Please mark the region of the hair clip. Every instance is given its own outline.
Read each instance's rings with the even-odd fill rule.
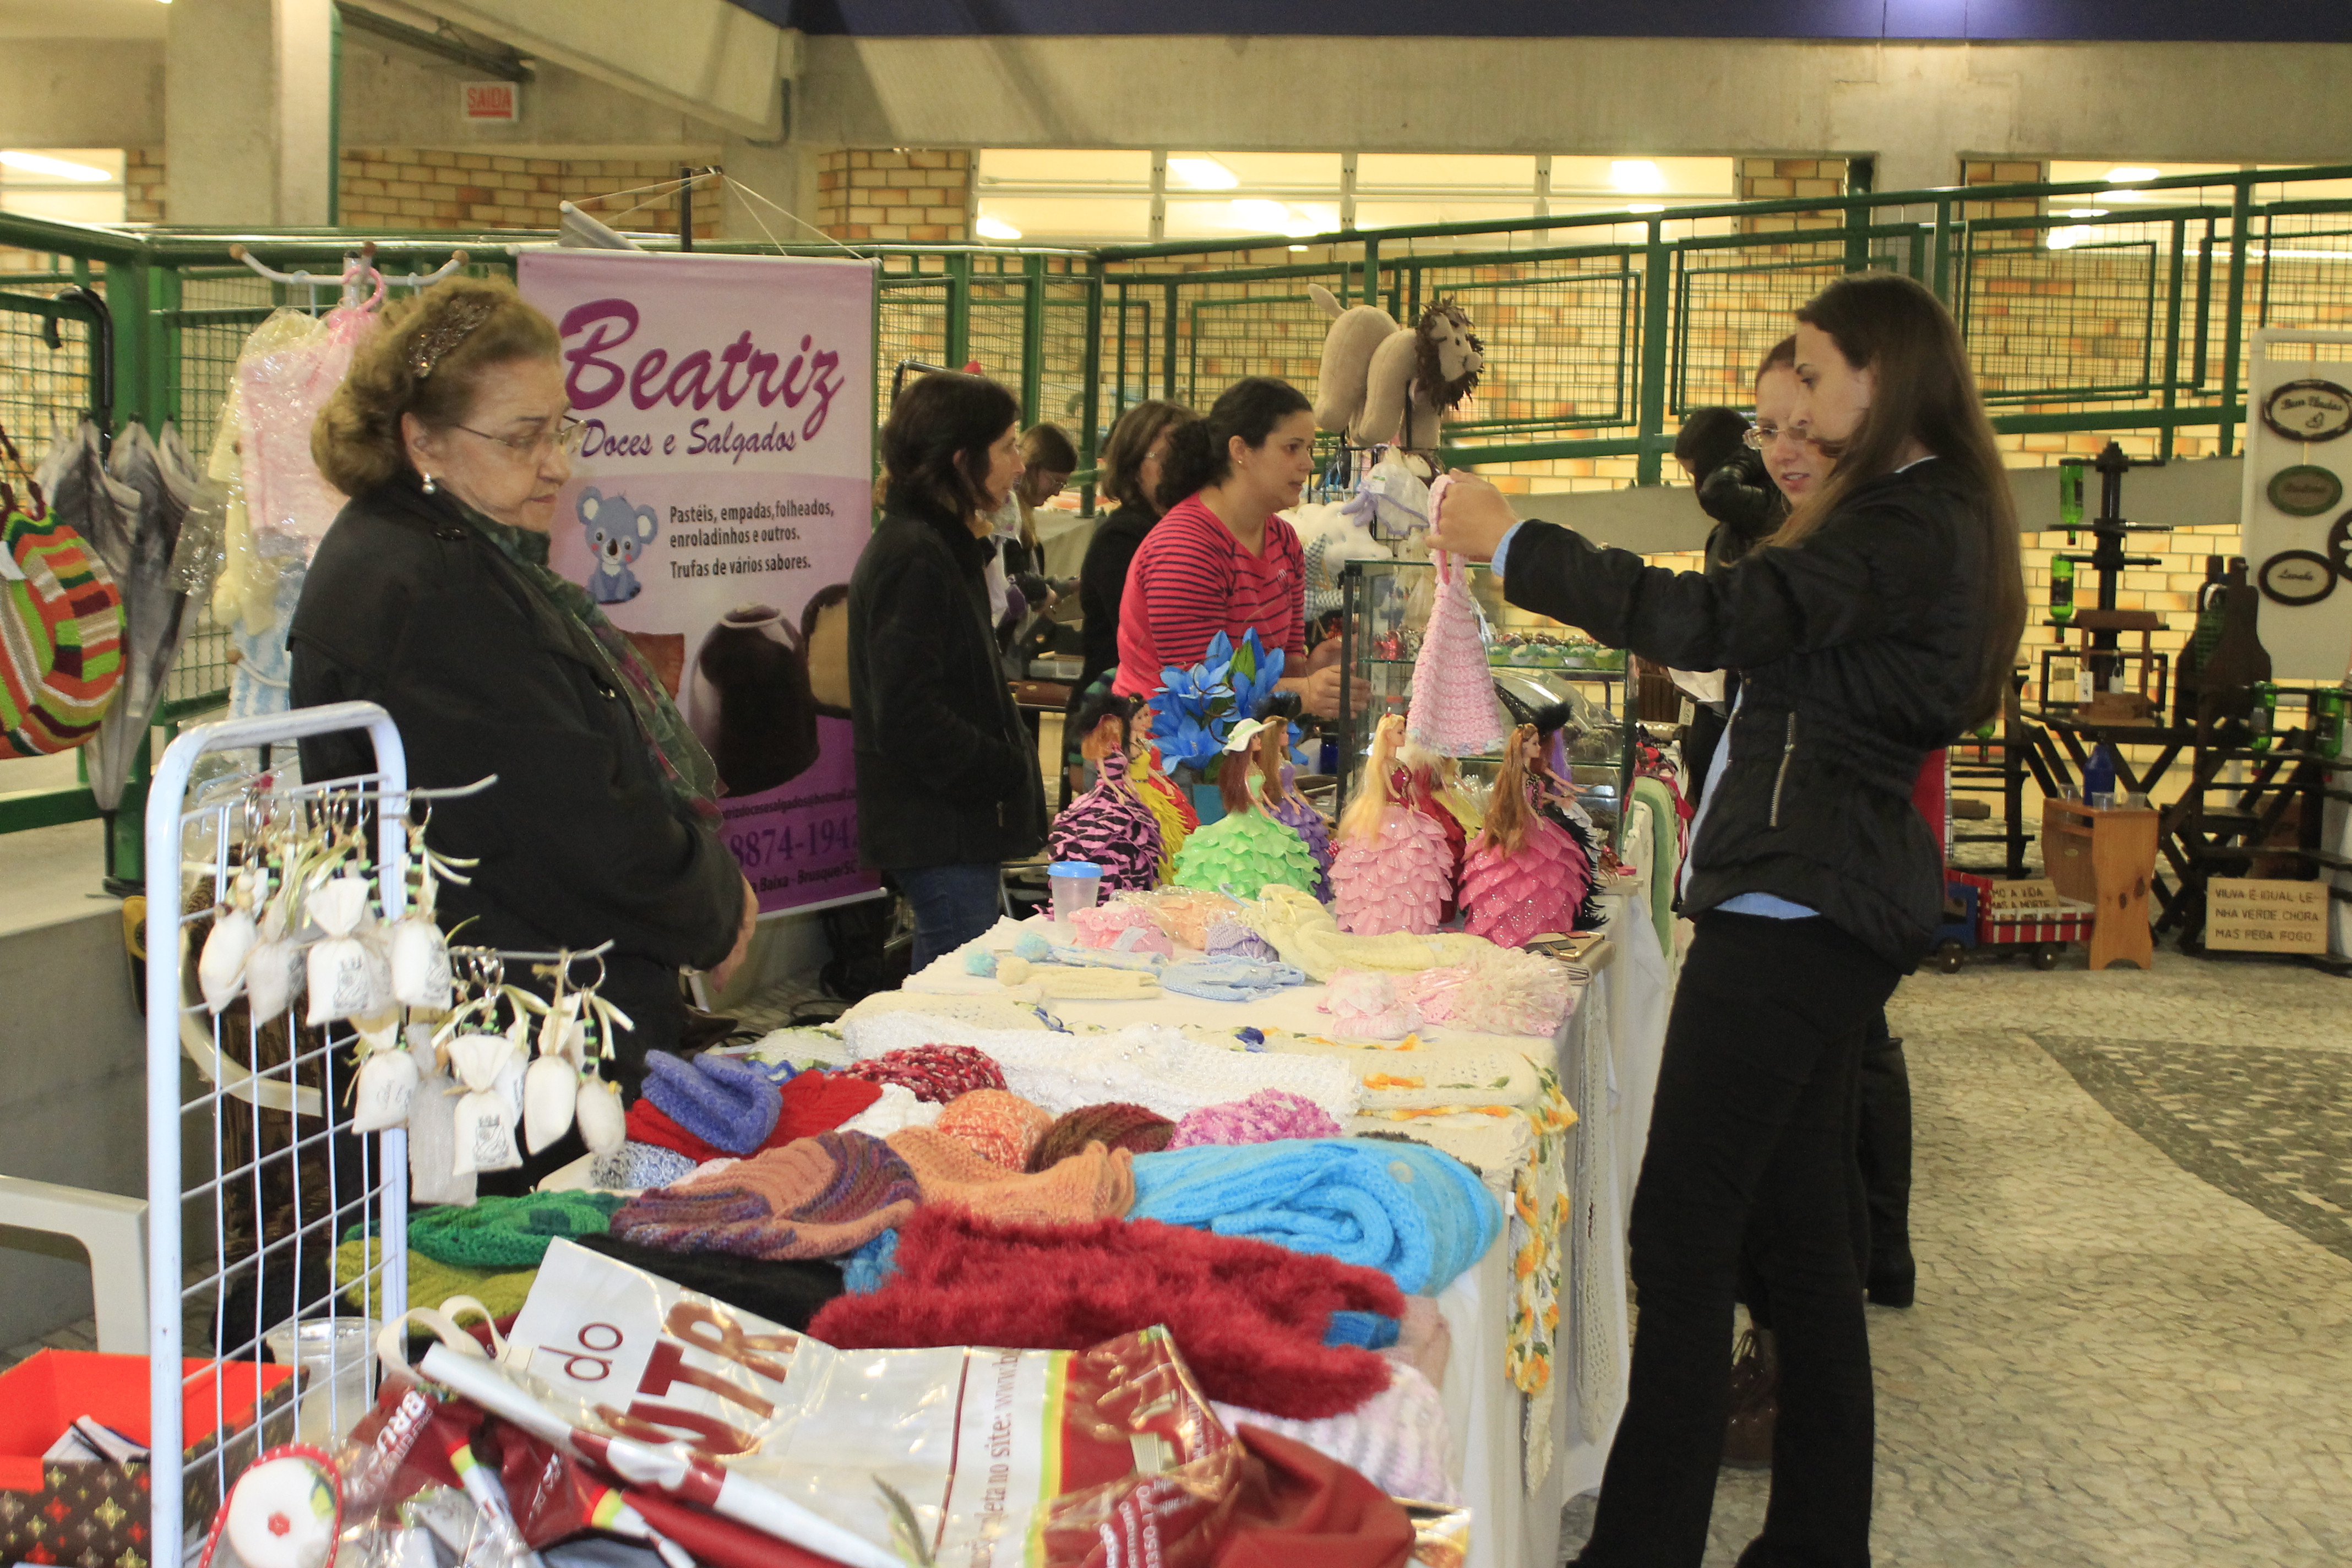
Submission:
[[[499,301],[496,297],[478,297],[457,300],[443,314],[441,320],[420,333],[408,356],[409,367],[419,381],[428,378],[441,360],[499,310]]]

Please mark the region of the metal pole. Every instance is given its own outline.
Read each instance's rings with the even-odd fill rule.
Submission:
[[[943,357],[948,368],[961,370],[970,360],[969,342],[971,261],[969,253],[958,252],[946,257],[948,292],[946,305],[946,351]]]
[[[2168,416],[2177,408],[2186,236],[2186,220],[2175,218],[2171,226],[2171,245],[2167,293],[2167,334],[2161,406]],[[2159,458],[2168,461],[2173,457],[2176,430],[2168,417],[2159,435]]]
[[[696,173],[691,167],[680,167],[681,183],[678,192],[678,220],[679,247],[682,252],[690,253],[693,248],[692,215],[692,182]]]
[[[1937,200],[1933,249],[1933,269],[1932,289],[1936,295],[1949,307],[1950,301],[1951,226],[1952,202],[1948,196]]]
[[[2235,434],[2231,415],[2239,392],[2243,327],[2242,318],[2244,299],[2246,264],[2251,228],[2251,177],[2241,174],[2233,187],[2231,233],[2224,353],[2218,425],[2217,451],[2221,458],[2232,455]]]
[[[1104,286],[1101,260],[1091,259],[1086,283],[1084,342],[1082,348],[1082,401],[1080,459],[1083,468],[1091,471],[1097,467],[1098,434],[1101,415],[1099,379]],[[1094,514],[1098,487],[1097,479],[1089,478],[1082,487],[1080,511],[1085,515]]]
[[[1640,451],[1637,457],[1636,484],[1649,487],[1661,482],[1663,426],[1664,415],[1672,252],[1663,239],[1663,222],[1653,217],[1647,226],[1639,417]]]
[[[1045,351],[1045,259],[1042,254],[1025,258],[1024,287],[1023,363],[1019,384],[1023,424],[1025,428],[1039,418]]]

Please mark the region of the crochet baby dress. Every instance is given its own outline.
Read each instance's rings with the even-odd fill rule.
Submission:
[[[1455,857],[1434,816],[1396,801],[1394,796],[1410,787],[1400,767],[1391,787],[1391,802],[1382,811],[1377,837],[1370,841],[1350,840],[1339,845],[1330,871],[1334,912],[1342,931],[1360,935],[1429,934],[1439,930],[1453,899]]]
[[[1412,676],[1408,731],[1412,738],[1441,754],[1459,757],[1491,752],[1500,744],[1504,730],[1488,665],[1482,619],[1469,591],[1466,565],[1449,552],[1431,552],[1436,581],[1433,606]],[[1430,513],[1433,516],[1451,479],[1441,478],[1433,488]]]
[[[1318,873],[1316,885],[1309,889],[1318,900],[1328,904],[1332,896],[1328,874],[1334,856],[1329,826],[1319,813],[1294,788],[1296,768],[1286,761],[1281,767],[1282,792],[1278,798],[1265,804],[1265,809],[1275,819],[1297,832],[1315,858]]]
[[[1055,818],[1049,832],[1048,849],[1054,860],[1090,861],[1102,867],[1104,891],[1149,890],[1161,880],[1162,850],[1160,821],[1129,779],[1127,754],[1114,749],[1100,758],[1098,784],[1071,802]]]
[[[1538,935],[1573,931],[1591,882],[1591,864],[1580,844],[1563,827],[1538,811],[1528,813],[1520,848],[1514,854],[1483,837],[1468,855],[1462,879],[1460,900],[1465,931],[1506,947],[1518,947]]]
[[[1300,833],[1258,809],[1233,813],[1189,836],[1176,858],[1175,885],[1224,892],[1238,899],[1254,899],[1268,884],[1282,884],[1312,894],[1322,879],[1322,870]],[[1228,756],[1225,766],[1243,766],[1242,758]]]

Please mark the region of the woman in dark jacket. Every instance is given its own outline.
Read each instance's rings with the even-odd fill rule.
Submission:
[[[467,886],[444,885],[437,908],[445,926],[470,919],[463,941],[509,950],[585,949],[611,941],[603,991],[636,1026],[616,1043],[619,1083],[634,1095],[646,1050],[677,1046],[686,1017],[679,971],[740,962],[757,903],[717,829],[710,761],[632,648],[580,589],[548,570],[548,531],[574,446],[555,328],[505,285],[463,278],[435,286],[388,314],[320,417],[312,446],[321,473],[352,499],[320,543],[291,625],[291,701],[300,707],[360,698],[383,705],[401,730],[412,784],[445,788],[498,775],[489,790],[436,803],[429,830],[438,852],[479,861]],[[373,767],[363,737],[334,735],[301,743],[305,776],[325,779]],[[581,1152],[576,1133],[483,1185],[518,1189]]]
[[[1079,769],[1077,713],[1091,689],[1117,663],[1118,616],[1129,570],[1134,557],[1162,512],[1155,497],[1175,426],[1197,416],[1187,407],[1169,402],[1150,400],[1130,406],[1113,426],[1101,457],[1101,489],[1117,506],[1097,525],[1082,562],[1079,584],[1083,664],[1066,716],[1066,770]],[[1072,776],[1070,789],[1084,788],[1083,781]]]
[[[1956,325],[1930,293],[1905,278],[1870,273],[1839,280],[1798,313],[1799,423],[1838,453],[1837,467],[1772,539],[1719,576],[1671,573],[1545,522],[1517,523],[1494,487],[1470,479],[1449,489],[1432,543],[1492,560],[1510,600],[1673,668],[1740,669],[1742,695],[1693,833],[1683,897],[1698,930],[1680,975],[1632,1219],[1632,1271],[1642,1306],[1626,1409],[1612,1449],[1593,1532],[1580,1562],[1696,1566],[1704,1554],[1725,1419],[1735,1271],[1745,1235],[1771,1293],[1781,1361],[1771,1506],[1744,1565],[1868,1563],[1874,1423],[1867,1337],[1850,1228],[1853,1085],[1866,1026],[1926,947],[1940,913],[1940,849],[1909,797],[1926,753],[1997,709],[2024,618],[2018,534],[2008,489]]]
[[[1015,401],[1006,390],[979,376],[939,372],[911,384],[895,403],[882,437],[888,481],[882,518],[854,571],[849,592],[848,658],[862,858],[890,875],[913,907],[916,929],[912,963],[919,968],[984,931],[997,916],[1002,863],[1036,851],[1047,827],[1036,752],[998,666],[984,573],[992,551],[987,523],[1023,473]]]

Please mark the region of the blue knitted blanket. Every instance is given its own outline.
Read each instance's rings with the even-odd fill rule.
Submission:
[[[1288,1140],[1240,1146],[1207,1145],[1138,1156],[1134,1163],[1136,1199],[1129,1216],[1244,1237],[1382,1270],[1407,1294],[1434,1294],[1481,1258],[1498,1237],[1504,1221],[1499,1203],[1469,1169],[1450,1156],[1424,1146],[1378,1140]]]

